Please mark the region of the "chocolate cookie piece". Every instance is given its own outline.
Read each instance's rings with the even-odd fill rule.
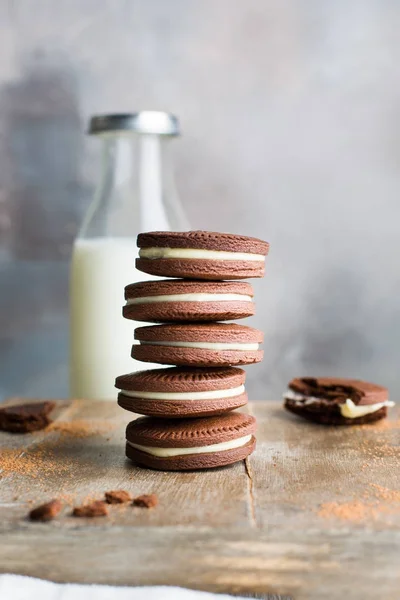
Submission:
[[[126,304],[123,308],[123,314],[125,318],[149,322],[209,321],[230,320],[244,318],[254,314],[253,289],[249,283],[241,282],[213,282],[194,280],[184,280],[178,279],[141,282],[128,285],[125,289]]]
[[[120,376],[116,380],[116,387],[121,390],[118,396],[118,404],[123,408],[139,414],[168,418],[188,418],[222,414],[247,404],[247,395],[244,389],[245,371],[239,368],[225,367],[202,369],[184,367],[157,369],[138,372]]]
[[[27,433],[43,429],[48,426],[51,422],[49,415],[56,405],[56,403],[51,401],[47,401],[29,404],[23,404],[5,407],[0,409],[0,430],[12,433]]]
[[[94,501],[94,502],[74,508],[72,514],[73,516],[83,518],[92,518],[102,516],[107,516],[109,511],[107,504],[103,501]]]
[[[109,504],[121,504],[132,501],[132,497],[130,493],[124,490],[111,490],[113,491],[105,492],[105,501]]]
[[[158,505],[158,498],[156,494],[145,494],[135,498],[133,501],[133,505],[138,507],[145,508],[152,508]]]
[[[357,380],[327,377],[314,378],[305,377],[293,379],[289,384],[289,388],[284,396],[284,405],[286,409],[308,420],[327,425],[355,425],[373,422],[385,417],[387,413],[387,407],[395,404],[388,400],[388,390],[384,387],[374,384]]]
[[[139,234],[137,244],[140,249],[139,258],[135,260],[137,269],[150,274],[167,277],[180,277],[193,279],[220,280],[244,279],[252,277],[263,277],[265,269],[265,258],[269,250],[269,244],[259,239],[233,234],[202,231],[190,231],[188,232],[155,232]]]
[[[29,515],[29,519],[33,521],[37,521],[46,522],[52,520],[59,514],[62,509],[62,503],[58,499],[54,499],[50,501],[35,508],[30,511]]]
[[[255,447],[255,439],[253,435],[256,428],[256,423],[253,416],[234,412],[215,417],[175,420],[142,417],[128,424],[126,432],[126,456],[139,465],[160,470],[190,470],[214,468],[234,463],[242,460],[252,453]]]
[[[218,323],[201,323],[199,324],[166,324],[136,328],[135,333],[135,339],[141,343],[133,346],[131,355],[134,359],[146,362],[199,367],[241,365],[261,362],[264,353],[259,349],[259,345],[263,340],[263,332],[243,325]]]

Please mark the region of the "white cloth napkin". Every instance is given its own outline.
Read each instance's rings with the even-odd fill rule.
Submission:
[[[137,600],[233,600],[246,600],[230,596],[197,591],[175,587],[162,586],[138,587],[125,587],[101,585],[60,584],[44,580],[17,575],[0,575],[0,600],[7,600]]]

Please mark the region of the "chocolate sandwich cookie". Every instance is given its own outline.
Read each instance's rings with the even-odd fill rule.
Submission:
[[[177,418],[198,417],[223,414],[246,404],[247,400],[244,385],[246,375],[244,370],[238,368],[226,367],[204,369],[188,368],[174,368],[157,369],[133,373],[117,377],[116,386],[120,391],[118,395],[118,404],[123,408],[139,414],[168,418]]]
[[[253,435],[256,428],[255,418],[249,415],[238,413],[228,413],[221,416],[195,419],[171,420],[166,420],[150,417],[142,417],[128,424],[126,431],[126,456],[136,463],[151,468],[161,470],[190,470],[220,467],[245,459],[255,449],[255,439]]]
[[[133,320],[151,322],[202,321],[234,320],[254,315],[253,290],[250,284],[242,282],[210,282],[194,280],[159,280],[136,283],[129,285],[125,288],[125,294],[126,304],[123,308],[123,317]]]
[[[284,405],[286,409],[308,420],[329,425],[352,425],[368,423],[387,417],[387,408],[395,404],[388,400],[388,391],[385,387],[357,380],[327,377],[314,378],[305,377],[293,379],[289,384],[288,389],[284,396]]]
[[[263,332],[243,325],[218,323],[204,323],[196,324],[187,324],[167,324],[136,328],[134,337],[141,343],[132,346],[132,358],[146,362],[177,365],[196,366],[202,367],[240,365],[255,363],[262,361],[263,353],[259,348],[259,344],[263,341]]]
[[[267,242],[255,238],[226,233],[219,233],[203,231],[191,231],[187,232],[155,232],[139,234],[137,244],[140,249],[136,265],[138,270],[154,275],[168,277],[178,277],[194,279],[217,280],[244,279],[254,277],[263,277],[265,269],[265,258],[268,253],[269,246]]]

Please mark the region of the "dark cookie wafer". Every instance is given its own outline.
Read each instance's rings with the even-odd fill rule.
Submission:
[[[176,279],[178,280],[163,280],[142,282],[129,285],[125,288],[125,298],[127,302],[123,309],[123,314],[125,318],[148,322],[207,321],[218,321],[239,319],[254,315],[253,291],[250,283],[240,282],[216,282]]]
[[[199,231],[187,232],[159,232],[143,233],[138,236],[137,244],[140,249],[139,257],[136,261],[136,267],[141,271],[158,276],[177,277],[211,280],[236,279],[243,279],[253,277],[263,277],[265,270],[265,257],[268,253],[269,247],[268,243],[258,239],[234,234]]]
[[[327,425],[354,425],[374,422],[387,416],[388,396],[388,390],[382,386],[357,380],[327,377],[314,378],[306,377],[293,379],[289,384],[289,388],[284,397],[284,405],[286,409],[308,420]],[[359,414],[360,410],[368,409],[372,405],[376,405],[376,410],[363,414]]]
[[[259,349],[259,345],[263,340],[263,332],[243,325],[218,323],[204,323],[196,324],[187,324],[167,324],[136,328],[134,337],[141,343],[132,346],[132,358],[146,362],[199,367],[241,365],[261,362],[264,353]]]
[[[197,278],[211,281],[224,280],[229,280],[253,278],[262,278],[266,272],[263,263],[236,261],[179,259],[150,259],[138,258],[136,261],[136,268],[140,271],[161,277],[176,277]]]
[[[143,371],[117,377],[116,382],[116,387],[121,390],[118,396],[118,404],[123,408],[139,414],[168,418],[181,418],[198,417],[221,414],[243,406],[247,403],[247,395],[244,390],[244,385],[246,374],[242,369],[229,367],[202,369],[179,367]]]
[[[142,248],[155,247],[181,248],[192,249],[191,248],[217,250],[232,252],[240,252],[267,255],[268,251],[270,245],[266,242],[256,238],[235,234],[195,230],[186,232],[156,232],[142,233],[138,235],[137,242],[138,247]]]
[[[255,449],[255,439],[253,435],[257,426],[254,417],[240,413],[229,413],[216,417],[202,418],[198,419],[164,420],[148,417],[142,417],[132,422],[127,426],[126,435],[127,442],[126,451],[128,458],[141,465],[160,470],[188,470],[212,468],[223,466],[242,460],[248,456]]]
[[[255,418],[247,414],[235,412],[224,415],[207,418],[202,418],[190,420],[183,419],[179,421],[165,419],[161,420],[148,417],[141,417],[129,423],[126,429],[126,435],[127,441],[145,446],[165,448],[193,448],[228,442],[255,432]]]

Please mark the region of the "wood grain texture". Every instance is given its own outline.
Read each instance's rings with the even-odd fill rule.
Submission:
[[[328,597],[332,599],[397,598],[399,586],[398,557],[400,549],[400,501],[398,465],[400,415],[393,410],[390,422],[352,428],[326,428],[304,422],[284,412],[278,403],[255,403],[249,408],[258,419],[258,450],[245,463],[209,472],[183,473],[160,473],[137,468],[124,459],[124,426],[133,417],[112,403],[87,403],[75,401],[70,407],[60,403],[56,423],[49,431],[21,436],[1,433],[0,478],[0,571],[33,575],[59,581],[94,582],[138,585],[153,584],[179,585],[204,590],[254,595],[281,594],[301,600]],[[101,498],[106,490],[124,488],[136,495],[153,492],[158,494],[161,503],[155,509],[145,510],[128,506],[112,507],[108,518],[89,520],[72,518],[70,507],[84,500]],[[67,504],[61,516],[49,524],[30,523],[24,518],[32,505],[54,497],[62,497]]]
[[[326,427],[305,421],[283,410],[280,405],[265,403],[253,403],[251,409],[258,422],[258,450],[251,458],[257,525],[261,527],[291,528],[295,527],[327,529],[338,526],[359,529],[367,526],[372,529],[391,528],[400,529],[400,471],[398,467],[400,456],[399,436],[400,430],[399,408],[390,411],[390,418],[375,424],[351,427]],[[322,508],[325,517],[321,518]],[[329,519],[328,513],[334,513]],[[335,518],[335,514],[342,518]]]

